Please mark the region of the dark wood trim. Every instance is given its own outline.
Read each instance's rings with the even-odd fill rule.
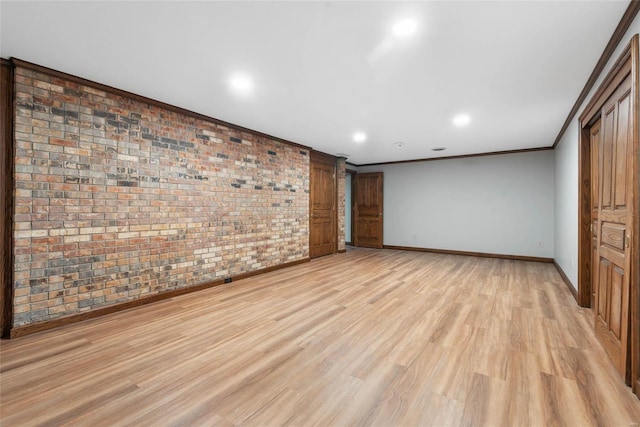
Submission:
[[[281,264],[249,272],[244,273],[231,277],[232,281],[236,281],[252,277],[270,272],[279,270],[301,264],[308,262],[310,262],[310,258],[307,257],[302,259]]]
[[[350,169],[345,169],[345,172],[351,174],[356,174],[357,172],[356,170]]]
[[[338,253],[343,254],[341,253],[345,253],[348,251],[345,249],[340,249],[342,250],[338,250]]]
[[[338,239],[339,235],[338,224],[338,209],[340,196],[338,193],[338,167],[337,160],[340,158],[326,153],[314,150],[311,150],[309,157],[311,162],[316,162],[325,163],[332,166],[334,171],[334,179],[333,183],[336,197],[333,212],[334,222],[335,226],[333,243],[334,242],[332,254],[338,253]],[[309,222],[311,225],[312,203],[311,196],[309,199]],[[311,237],[310,232],[309,233],[309,246]],[[309,176],[311,176],[310,172]]]
[[[357,166],[357,165],[353,163],[346,161],[345,160],[345,164],[348,166],[358,167]]]
[[[579,152],[578,189],[578,266],[577,303],[582,307],[590,307],[591,303],[591,272],[592,268],[591,263],[592,244],[591,229],[591,217],[592,213],[591,200],[591,159],[590,136],[590,127],[580,128],[578,152]]]
[[[310,147],[294,142],[231,123],[186,109],[130,92],[119,89],[80,77],[35,64],[16,58],[11,58],[11,62],[16,66],[70,81],[140,102],[174,112],[198,119],[214,123],[231,129],[240,132],[248,133],[257,136],[280,142],[300,148],[310,150]]]
[[[0,333],[2,337],[8,336],[13,320],[13,231],[13,183],[14,135],[13,131],[14,115],[14,67],[8,60],[0,59],[0,165],[0,179],[2,183],[0,190],[0,317]]]
[[[578,294],[576,289],[570,280],[561,267],[556,261],[554,258],[553,263],[556,269],[566,285],[570,292],[573,296],[577,303],[578,298]]]
[[[340,158],[329,154],[315,150],[311,150],[310,155],[310,159],[316,161],[327,163],[333,165],[337,165],[337,160]]]
[[[636,198],[635,211],[632,234],[631,261],[632,269],[630,279],[631,297],[630,318],[631,326],[630,330],[631,342],[631,377],[632,391],[640,398],[640,37],[637,33],[631,40],[631,55],[632,69],[631,73],[632,83],[632,95],[633,99],[631,112],[633,119],[634,132],[632,141],[634,153],[632,157],[632,166],[636,171],[632,187],[632,191]]]
[[[620,20],[610,39],[578,97],[569,113],[554,142],[552,147],[555,148],[563,136],[574,117],[577,113],[580,106],[585,100],[588,94],[595,84],[598,78],[603,71],[607,63],[610,59],[619,43],[640,10],[640,0],[631,0],[628,6]]]
[[[388,245],[384,245],[383,248],[386,249],[410,251],[435,253],[467,256],[491,258],[535,262],[553,263],[551,262],[555,261],[551,258],[526,256],[502,254],[485,253],[481,252],[475,252],[452,250],[439,249],[415,247]]]
[[[38,323],[16,327],[11,329],[10,338],[16,338],[71,324],[107,315],[140,306],[207,289],[225,284],[225,279],[219,279],[214,281],[202,284],[164,292],[154,295],[126,302],[60,318]],[[303,259],[294,261],[250,272],[244,273],[231,277],[233,282],[266,273],[290,267],[311,261],[308,257]]]
[[[583,111],[578,118],[581,126],[589,125],[594,121],[594,117],[599,117],[599,111],[601,107],[628,75],[631,71],[631,58],[630,45],[626,45],[623,54],[613,66]]]
[[[490,152],[462,155],[440,157],[416,159],[396,161],[361,164],[355,166],[359,167],[388,165],[399,164],[434,161],[441,160],[447,160],[468,158],[490,156],[496,155],[515,154],[541,151],[552,150],[554,147],[539,147],[535,148],[522,149],[514,150],[510,150]]]

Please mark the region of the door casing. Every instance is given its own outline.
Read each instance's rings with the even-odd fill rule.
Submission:
[[[639,129],[638,107],[640,102],[639,91],[639,36],[636,34],[627,45],[579,117],[580,132],[579,137],[579,164],[578,199],[579,203],[578,222],[578,305],[585,307],[591,307],[592,279],[595,268],[592,261],[591,219],[592,215],[591,188],[591,127],[600,117],[599,113],[604,104],[627,77],[631,75],[631,118],[630,122],[632,139],[630,143],[632,146],[630,164],[634,178],[630,189],[635,195],[639,195],[640,169]],[[630,296],[629,317],[630,337],[629,354],[630,380],[634,393],[640,396],[640,267],[640,197],[636,196],[632,206],[634,210],[632,223],[630,225],[631,247]]]
[[[13,212],[14,207],[13,180],[14,135],[13,131],[14,117],[14,67],[11,62],[0,58],[0,183],[0,327],[0,333],[3,337],[8,338],[12,327],[13,319]]]
[[[354,192],[352,196],[354,205],[354,226],[352,231],[353,235],[352,239],[355,246],[357,246],[382,249],[384,245],[383,238],[384,223],[383,216],[384,199],[383,190],[383,172],[372,172],[370,173],[359,173],[354,176]],[[371,177],[376,184],[375,195],[375,204],[370,205],[367,203],[366,209],[359,209],[359,203],[363,192],[360,183],[361,179],[365,183]],[[368,226],[375,222],[377,239],[367,240],[362,237],[363,217],[368,219]],[[369,196],[373,193],[367,192]],[[371,181],[367,183],[371,186]]]
[[[330,213],[333,224],[331,231],[332,247],[330,252],[319,254],[312,253],[312,240],[314,213],[314,195],[313,193],[314,183],[310,181],[309,214],[309,256],[312,258],[337,253],[338,249],[338,219],[337,215],[338,197],[337,191],[338,187],[337,176],[337,158],[317,151],[311,151],[310,158],[310,176],[312,180],[314,175],[312,169],[315,162],[323,165],[327,165],[333,168],[333,178],[331,191],[333,195],[333,205]]]

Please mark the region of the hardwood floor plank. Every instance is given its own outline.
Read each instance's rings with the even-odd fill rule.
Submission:
[[[493,426],[630,426],[640,422],[640,403],[624,384],[593,334],[591,310],[578,307],[552,264],[429,253],[349,248],[348,253],[319,258],[307,263],[38,334],[0,343],[0,423],[4,426],[57,425],[91,426],[134,425],[363,426]]]
[[[489,378],[485,375],[474,373],[472,379],[465,401],[464,409],[462,417],[461,427],[469,427],[487,424],[489,402],[492,397],[490,393]]]

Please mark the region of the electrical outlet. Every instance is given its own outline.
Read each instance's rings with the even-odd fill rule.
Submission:
[[[230,283],[232,282],[232,278],[230,277],[224,279],[224,283]]]
[[[544,242],[542,241],[538,241],[538,246],[539,248],[543,248],[544,246]]]

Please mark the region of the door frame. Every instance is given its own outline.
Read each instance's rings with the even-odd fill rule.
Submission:
[[[0,239],[0,335],[4,338],[8,338],[13,324],[13,209],[14,204],[13,179],[14,135],[13,131],[14,117],[14,72],[15,68],[10,61],[0,58],[0,86],[2,95],[0,102],[0,175],[2,181],[0,188]]]
[[[635,195],[639,194],[640,176],[639,120],[638,116],[640,100],[639,85],[639,37],[636,33],[625,47],[617,60],[585,107],[579,118],[579,144],[578,148],[579,162],[578,197],[578,304],[583,307],[590,307],[592,275],[591,250],[591,170],[590,127],[599,117],[600,109],[624,79],[631,74],[632,86],[631,124],[632,128],[632,151],[631,166],[634,177],[631,190]],[[631,384],[635,395],[640,395],[640,268],[636,268],[640,263],[640,196],[636,198],[631,208],[635,210],[630,232],[631,236],[630,307],[629,313],[630,329],[630,346]]]
[[[334,170],[333,177],[334,175],[333,184],[335,198],[332,215],[334,224],[333,237],[332,254],[338,253],[338,240],[339,236],[338,213],[339,199],[340,195],[338,193],[338,157],[317,151],[311,149],[310,153],[309,172],[309,177],[311,180],[311,163],[316,162],[325,163],[333,166]],[[309,238],[308,242],[309,248],[309,255],[311,250],[311,222],[312,208],[311,189],[312,185],[310,180],[309,185]]]
[[[375,247],[369,246],[359,246],[356,241],[357,229],[357,223],[356,219],[358,211],[357,206],[357,197],[358,199],[357,185],[358,175],[379,174],[383,176],[384,172],[382,171],[378,171],[376,172],[358,172],[354,174],[352,182],[352,203],[353,207],[352,216],[352,240],[353,246],[360,247],[364,247],[380,249],[384,249],[384,190],[381,191],[380,196],[380,200],[381,210],[380,214],[381,220],[380,229],[381,227],[380,246]],[[384,180],[381,185],[384,189]]]

